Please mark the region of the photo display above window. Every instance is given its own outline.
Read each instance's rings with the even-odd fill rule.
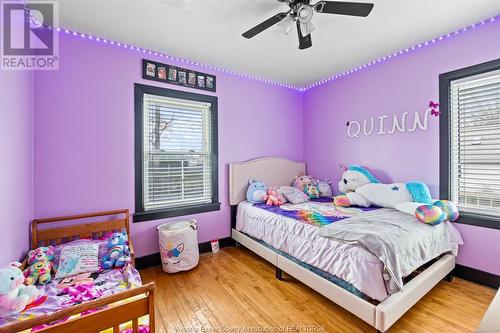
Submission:
[[[161,63],[149,60],[143,59],[142,69],[143,73],[142,77],[144,79],[167,83],[182,86],[209,91],[216,92],[216,76],[191,70],[179,67]]]

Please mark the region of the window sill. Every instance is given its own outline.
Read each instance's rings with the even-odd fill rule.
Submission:
[[[162,210],[149,211],[145,212],[138,212],[133,215],[133,222],[141,222],[166,218],[182,216],[220,210],[220,203],[210,203],[208,204],[196,205],[179,207]]]
[[[461,224],[465,224],[470,225],[487,228],[496,229],[500,230],[500,217],[491,216],[489,215],[475,214],[470,212],[466,213],[460,213],[460,218],[454,223]]]

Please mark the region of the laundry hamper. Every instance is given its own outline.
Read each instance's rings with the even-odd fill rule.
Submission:
[[[168,273],[174,273],[191,269],[195,267],[199,261],[199,253],[197,235],[197,225],[196,220],[188,220],[184,221],[174,222],[160,225],[157,228],[159,236],[159,244],[163,270]]]

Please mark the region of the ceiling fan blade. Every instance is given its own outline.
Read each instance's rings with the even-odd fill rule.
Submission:
[[[242,36],[248,39],[249,39],[262,32],[267,29],[283,20],[288,14],[288,12],[284,12],[276,15],[270,18],[256,26],[243,33]]]
[[[312,41],[311,34],[309,34],[305,36],[302,35],[301,28],[301,24],[299,20],[297,20],[297,28],[299,43],[299,49],[302,50],[308,48],[312,46]]]
[[[365,17],[369,15],[373,8],[375,4],[367,3],[348,2],[334,1],[320,1],[314,5],[315,12],[322,13],[345,15]]]

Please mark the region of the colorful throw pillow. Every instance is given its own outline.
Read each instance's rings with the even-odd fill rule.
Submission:
[[[60,279],[70,276],[88,272],[94,272],[99,270],[98,254],[99,250],[99,244],[83,244],[81,245],[65,246],[62,250],[60,256],[58,267],[55,278]]]
[[[281,187],[280,190],[288,201],[293,204],[298,204],[303,203],[309,200],[309,199],[308,195],[294,187]]]

